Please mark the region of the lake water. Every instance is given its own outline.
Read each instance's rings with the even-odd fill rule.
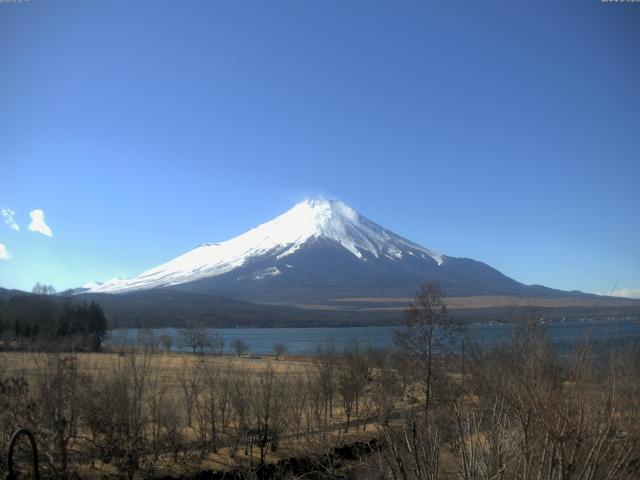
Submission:
[[[227,328],[210,330],[223,336],[226,342],[225,353],[232,353],[231,343],[236,339],[240,339],[249,345],[250,354],[262,354],[273,353],[273,344],[284,343],[291,354],[305,354],[314,353],[319,345],[327,346],[334,343],[338,349],[343,349],[355,340],[362,346],[382,347],[393,346],[395,330],[399,327],[342,327],[320,328]],[[640,345],[640,320],[631,318],[619,320],[577,321],[556,322],[545,324],[550,340],[559,351],[566,351],[590,333],[592,341],[598,345],[621,344],[630,342]],[[467,327],[466,335],[485,345],[494,345],[510,339],[514,332],[514,324],[475,324]],[[139,334],[139,329],[119,329],[111,332],[106,343],[114,345],[135,342]],[[173,338],[173,351],[188,351],[189,347],[184,344],[180,330],[172,328],[151,330],[156,336],[166,335]]]

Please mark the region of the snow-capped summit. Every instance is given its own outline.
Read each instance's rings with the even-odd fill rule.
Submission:
[[[345,321],[356,311],[364,315],[395,315],[424,282],[438,282],[449,297],[514,296],[521,298],[582,298],[586,295],[579,292],[564,292],[537,285],[524,285],[480,261],[442,255],[399,236],[368,219],[344,203],[334,200],[313,199],[303,201],[281,215],[234,238],[218,243],[204,243],[180,256],[129,279],[116,278],[101,284],[92,282],[72,292],[78,295],[97,295],[101,304],[111,305],[111,315],[134,316],[149,310],[171,322],[182,316],[217,323],[250,321],[254,325],[279,325],[284,321],[283,314],[304,322],[315,316],[331,323]],[[304,308],[294,311],[287,310],[295,306]]]
[[[255,281],[262,281],[296,269],[295,262],[285,262],[285,259],[314,245],[339,247],[360,262],[392,262],[405,264],[407,260],[431,262],[435,266],[441,266],[446,259],[442,255],[411,242],[376,224],[339,200],[311,199],[297,204],[287,212],[236,237],[220,243],[206,243],[164,264],[146,271],[132,279],[113,279],[102,284],[92,283],[89,291],[94,293],[103,292],[113,293],[178,285],[225,275],[237,270],[243,270],[237,281],[249,278]],[[255,266],[255,271],[248,272],[251,266]]]

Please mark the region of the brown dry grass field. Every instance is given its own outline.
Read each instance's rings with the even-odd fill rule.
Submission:
[[[110,376],[113,372],[125,368],[125,363],[133,356],[138,364],[148,360],[149,376],[159,379],[160,384],[155,387],[176,407],[183,436],[187,442],[198,442],[198,433],[195,418],[192,427],[187,427],[181,390],[182,386],[181,379],[186,375],[191,375],[200,362],[206,362],[208,368],[232,369],[234,375],[246,376],[253,383],[259,382],[260,373],[271,371],[290,382],[304,382],[304,374],[314,368],[313,357],[282,355],[243,356],[229,355],[219,356],[172,352],[134,353],[103,352],[99,353],[73,353],[78,361],[78,374],[89,375],[96,379]],[[309,444],[309,436],[301,434],[298,438],[290,434],[279,441],[279,449],[275,452],[268,449],[265,459],[267,463],[276,463],[281,460],[309,455],[309,445],[317,449],[320,454],[337,445],[369,440],[375,436],[376,426],[372,421],[361,425],[354,421],[349,433],[344,432],[346,417],[339,404],[335,404],[329,436]],[[161,455],[153,461],[154,476],[170,475],[176,477],[192,475],[203,470],[225,471],[238,468],[249,463],[255,466],[260,462],[259,449],[255,447],[247,453],[240,447],[240,453],[232,453],[230,447],[222,445],[215,453],[209,453],[203,457],[195,453],[189,459],[189,452],[185,451],[181,461]],[[0,351],[0,363],[5,377],[23,377],[30,380],[46,367],[48,353]],[[99,478],[117,476],[115,466],[92,460],[79,466],[77,470],[82,478]],[[72,442],[70,451],[81,457],[83,448],[79,442]]]
[[[473,348],[435,356],[425,349],[431,342],[409,342],[420,337],[415,332],[396,351],[320,351],[314,357],[169,354],[143,347],[125,352],[67,354],[0,352],[1,381],[11,377],[28,379],[29,388],[11,396],[11,381],[0,387],[0,400],[7,409],[34,401],[41,413],[35,415],[18,410],[15,420],[26,423],[39,436],[44,452],[61,458],[55,444],[56,427],[67,425],[66,419],[76,416],[73,429],[68,434],[69,467],[64,472],[78,472],[81,478],[122,478],[128,471],[130,454],[136,463],[129,478],[189,477],[205,470],[246,472],[247,479],[264,460],[267,465],[295,457],[317,473],[338,447],[376,439],[380,447],[317,478],[336,478],[357,468],[360,479],[599,478],[632,480],[640,478],[640,358],[634,346],[614,348],[605,357],[586,343],[567,359],[552,348],[543,328],[535,322],[521,326],[518,336],[497,349]],[[198,382],[197,393],[192,394],[192,422],[187,407],[187,387]],[[581,474],[588,469],[606,473],[598,477],[588,477]],[[62,422],[50,422],[53,412],[64,417]],[[412,473],[408,477],[400,473],[409,465]],[[256,434],[269,444],[256,445]],[[65,408],[51,408],[59,400]],[[50,461],[49,473],[59,461]],[[10,431],[1,432],[6,443]],[[12,429],[26,424],[13,422]],[[62,359],[71,358],[71,368]]]
[[[495,296],[486,296],[448,297],[444,301],[449,310],[484,310],[511,308],[540,308],[563,309],[579,308],[583,309],[624,308],[631,308],[640,309],[640,301],[632,299],[606,297],[598,298],[543,298],[504,296]],[[356,310],[364,312],[404,312],[413,299],[408,297],[345,297],[329,299],[326,303],[302,304],[285,304],[309,310],[320,310],[333,311]]]
[[[581,298],[538,298],[503,296],[470,296],[466,297],[449,297],[445,299],[446,306],[450,309],[486,308],[507,307],[587,307],[610,306],[638,306],[640,302],[630,299],[619,299],[605,298],[601,299]],[[375,304],[402,304],[395,309],[402,310],[414,300],[407,297],[350,297],[331,299],[331,302],[338,302],[344,304],[370,303]]]
[[[307,357],[280,356],[278,360],[274,355],[252,356],[207,356],[207,360],[225,365],[229,362],[239,369],[257,372],[265,370],[270,366],[279,374],[291,374],[300,373],[307,367],[311,365],[311,359]],[[151,354],[151,369],[161,369],[163,378],[169,385],[173,384],[186,368],[203,359],[202,355],[196,355],[172,352],[168,354],[163,352]],[[115,352],[105,352],[103,353],[76,353],[79,363],[80,371],[85,373],[100,374],[106,374],[122,364],[125,360],[124,356]],[[37,370],[39,362],[46,354],[26,352],[9,352],[0,352],[0,361],[4,367],[6,375],[24,373],[28,377],[30,372]]]

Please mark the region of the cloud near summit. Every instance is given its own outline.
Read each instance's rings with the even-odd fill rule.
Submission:
[[[53,236],[52,230],[50,228],[46,223],[44,217],[44,213],[42,209],[37,209],[30,212],[31,222],[28,228],[30,231],[37,232],[49,237]]]

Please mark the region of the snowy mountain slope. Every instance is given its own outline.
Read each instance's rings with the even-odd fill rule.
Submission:
[[[412,257],[443,265],[444,257],[437,253],[413,243],[370,221],[342,202],[326,200],[308,200],[298,204],[284,214],[237,237],[221,243],[204,244],[164,264],[144,272],[138,276],[130,279],[114,279],[102,284],[92,283],[85,286],[90,293],[114,293],[177,285],[222,275],[246,266],[265,256],[282,260],[298,251],[304,246],[320,240],[340,246],[361,262],[384,259],[399,262]],[[253,274],[254,280],[260,280],[278,275],[283,271],[270,264],[264,270]]]
[[[422,282],[434,281],[440,284],[448,296],[499,295],[546,298],[585,296],[580,292],[565,292],[540,286],[530,286],[519,283],[486,264],[470,259],[445,256],[403,238],[369,220],[342,202],[326,200],[306,200],[272,220],[222,243],[204,244],[170,261],[130,279],[116,279],[103,283],[89,283],[75,293],[108,293],[119,294],[168,288],[194,294],[215,295],[258,303],[329,305],[337,299],[353,297],[411,297]]]

